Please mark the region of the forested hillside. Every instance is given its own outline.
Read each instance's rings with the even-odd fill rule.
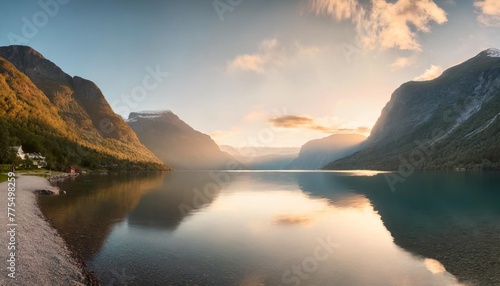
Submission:
[[[148,150],[139,141],[133,132],[118,115],[114,114],[99,89],[91,82],[77,77],[73,78],[62,72],[59,68],[29,47],[13,46],[0,48],[0,164],[11,163],[13,158],[7,146],[22,145],[25,152],[38,152],[47,157],[48,169],[62,169],[70,164],[88,168],[121,169],[167,169],[164,165]],[[6,56],[26,72],[21,71],[12,63],[1,56]]]

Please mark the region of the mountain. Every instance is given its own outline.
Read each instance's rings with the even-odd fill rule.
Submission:
[[[227,153],[245,165],[248,169],[255,170],[284,170],[297,156],[299,149],[294,147],[247,147],[237,148],[226,145],[220,146],[221,150]]]
[[[61,169],[68,164],[73,164],[91,168],[142,169],[162,169],[166,168],[157,157],[141,144],[137,137],[120,116],[114,113],[98,87],[91,81],[78,77],[72,77],[65,73],[57,66],[32,48],[25,46],[0,47],[0,125],[9,135],[9,144],[16,145],[22,144],[27,152],[40,152],[48,158],[50,168]]]
[[[403,84],[394,92],[383,110],[363,148],[353,155],[327,164],[326,169],[369,169],[392,170],[437,169],[500,169],[500,50],[488,49],[465,62],[447,70],[438,78],[428,81],[411,81]]]
[[[298,157],[293,160],[287,167],[287,169],[300,170],[309,170],[320,169],[330,162],[337,159],[350,155],[359,149],[359,144],[365,140],[365,136],[357,134],[334,134],[321,139],[312,140],[303,145],[300,150]]]
[[[226,153],[221,151],[218,145],[212,140],[210,136],[195,130],[183,121],[171,111],[145,111],[143,112],[134,112],[130,113],[127,123],[135,132],[142,143],[146,146],[164,162],[175,169],[238,169],[240,163]]]

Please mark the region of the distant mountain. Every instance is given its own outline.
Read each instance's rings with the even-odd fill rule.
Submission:
[[[219,146],[222,151],[226,152],[252,170],[284,170],[297,156],[299,148],[291,147],[247,147],[237,148],[226,145]]]
[[[0,47],[0,127],[9,132],[10,144],[22,144],[26,151],[39,152],[48,157],[49,167],[59,169],[70,164],[93,168],[140,169],[147,168],[165,168],[161,161],[141,144],[137,137],[120,116],[114,113],[98,87],[92,82],[79,77],[71,77],[32,48],[24,46]]]
[[[337,159],[345,157],[350,155],[359,149],[359,144],[365,140],[365,136],[357,134],[334,134],[321,139],[312,140],[303,145],[297,158],[292,161],[287,167],[287,169],[300,170],[309,170],[320,169],[330,162]]]
[[[235,169],[240,166],[237,161],[226,153],[221,151],[218,145],[212,140],[210,136],[195,130],[183,121],[171,111],[145,111],[143,112],[134,112],[130,114],[127,122],[131,128],[135,131],[141,142],[146,146],[164,162],[175,169]]]
[[[487,49],[470,60],[446,70],[440,77],[429,81],[408,82],[399,87],[393,94],[383,110],[363,148],[351,156],[330,163],[326,168],[331,169],[372,169],[387,170],[436,169],[500,169],[500,49]]]

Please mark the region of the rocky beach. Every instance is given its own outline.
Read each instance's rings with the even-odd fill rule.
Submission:
[[[1,194],[0,199],[0,211],[3,215],[0,230],[1,234],[0,239],[2,245],[0,253],[3,265],[0,269],[0,285],[89,285],[89,277],[82,264],[73,258],[65,243],[57,232],[43,216],[37,204],[37,193],[43,194],[58,193],[57,189],[50,185],[48,180],[40,177],[30,176],[17,176],[15,183],[15,208],[13,212],[15,216],[15,225],[7,225],[11,222],[7,216],[8,201],[8,182],[0,183]],[[15,263],[8,262],[14,252]],[[14,268],[7,268],[15,264]],[[15,244],[9,245],[14,240]]]

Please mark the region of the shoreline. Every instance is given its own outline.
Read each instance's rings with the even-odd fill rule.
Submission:
[[[39,206],[38,199],[39,195],[58,195],[58,188],[51,185],[54,178],[44,178],[36,176],[18,176],[16,178],[15,203],[15,223],[16,235],[15,240],[16,244],[15,255],[16,260],[15,279],[8,278],[7,260],[9,256],[7,247],[3,247],[0,253],[5,264],[0,270],[0,284],[5,285],[100,285],[95,276],[87,268],[84,262],[71,251],[66,242],[43,214]],[[0,198],[0,208],[3,214],[7,213],[7,182],[2,182],[0,186],[0,190],[5,190]],[[7,235],[7,215],[3,216],[4,223],[0,224],[1,240],[7,246],[9,239]],[[58,180],[74,176],[62,176],[58,173]]]

